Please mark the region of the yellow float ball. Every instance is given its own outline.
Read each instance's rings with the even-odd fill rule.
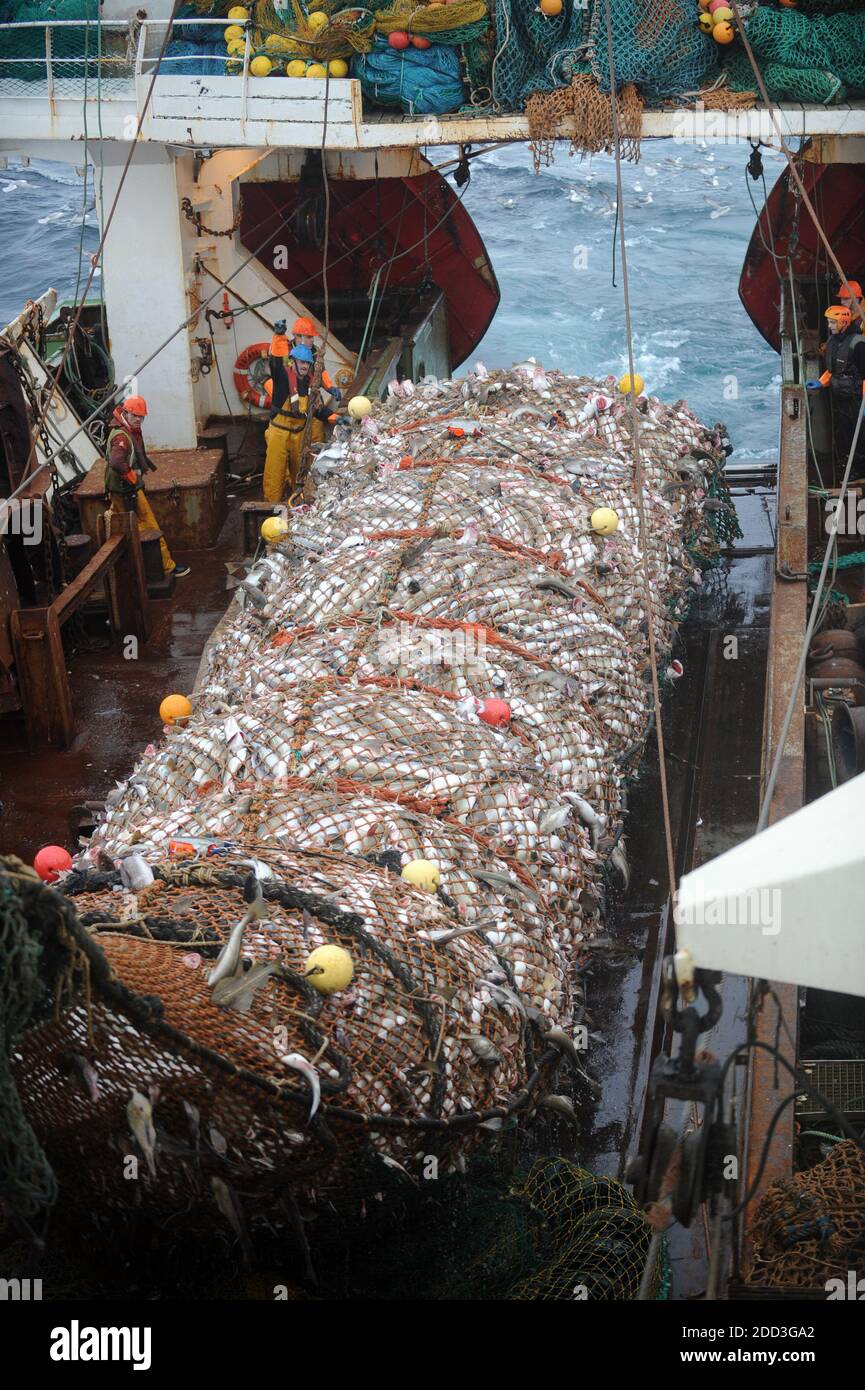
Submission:
[[[328,17],[324,12],[316,11],[310,14],[307,21],[308,25],[315,30],[320,30],[326,27],[328,23]]]
[[[712,32],[713,39],[718,43],[724,45],[731,43],[735,37],[735,31],[733,26],[727,19],[714,25]]]
[[[281,35],[272,34],[267,36],[264,43],[264,47],[268,52],[281,53],[286,53],[293,52],[292,45],[289,39]]]
[[[619,522],[617,514],[613,509],[606,507],[601,507],[593,510],[590,523],[593,531],[600,535],[611,535],[617,530]]]
[[[328,66],[328,70],[331,76],[335,78],[344,78],[348,76],[349,68],[347,63],[342,59],[334,59],[329,62]]]
[[[311,985],[320,993],[328,995],[346,989],[353,979],[354,973],[354,966],[351,954],[343,947],[329,944],[316,948],[307,958],[304,972]]]
[[[289,62],[286,67],[286,75],[290,77],[304,77],[306,69],[306,63],[302,60],[296,59]]]
[[[264,55],[258,55],[250,62],[250,71],[253,76],[260,77],[265,77],[269,75],[273,69],[273,65],[270,59]]]
[[[631,394],[632,389],[637,396],[642,394],[645,384],[643,379],[640,375],[635,373],[633,380],[633,385],[630,374],[623,375],[618,384],[619,390],[624,394]]]
[[[732,23],[734,17],[731,9],[726,6],[719,6],[712,12],[711,17],[714,28],[720,22],[728,22]]]
[[[236,39],[229,42],[227,49],[228,54],[235,57],[242,57],[245,50],[245,43],[243,39]]]
[[[540,0],[539,9],[545,16],[552,17],[558,16],[562,12],[563,6],[562,0]]]
[[[317,79],[326,78],[327,74],[327,69],[323,64],[317,63],[311,63],[306,71],[306,78]]]
[[[272,516],[266,518],[261,525],[260,534],[265,543],[272,544],[286,537],[290,529],[288,524],[282,516]]]
[[[227,19],[245,23],[249,18],[249,10],[242,6],[235,6],[230,8],[227,14]]]
[[[235,24],[227,27],[224,31],[224,39],[227,44],[238,39],[244,39],[244,31],[240,26]]]
[[[192,706],[187,697],[179,694],[171,694],[163,699],[159,708],[159,714],[163,723],[167,725],[173,725],[178,722],[188,719],[192,713]]]
[[[440,885],[441,877],[439,868],[434,862],[424,859],[417,859],[411,861],[402,868],[401,878],[411,885],[430,893],[434,893]]]
[[[349,414],[353,419],[358,420],[362,419],[370,414],[372,410],[372,405],[369,399],[363,396],[355,396],[348,403],[347,409]]]
[[[700,14],[698,23],[701,31],[710,35],[714,26],[712,16],[705,11]]]

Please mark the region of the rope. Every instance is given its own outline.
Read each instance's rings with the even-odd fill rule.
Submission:
[[[668,875],[671,899],[676,902],[676,874],[666,773],[665,745],[662,724],[654,622],[654,607],[648,559],[648,529],[645,511],[643,471],[639,440],[639,427],[635,393],[633,388],[629,395],[632,440],[633,444],[635,497],[639,519],[641,559],[646,610],[655,725],[659,757],[659,773]],[[629,369],[632,388],[635,380],[635,372],[624,205],[621,144],[616,95],[616,73],[613,46],[611,8],[610,0],[604,0],[606,20],[608,58],[611,80],[610,101],[614,146],[624,313]]]

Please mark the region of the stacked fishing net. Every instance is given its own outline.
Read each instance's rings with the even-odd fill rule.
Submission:
[[[801,13],[789,8],[778,10],[761,3],[746,24],[747,35],[771,101],[796,101],[811,104],[827,104],[865,95],[865,13],[849,5],[840,13]],[[755,87],[753,68],[746,52],[738,44],[726,66],[728,84],[733,91],[753,91]]]
[[[259,1102],[290,1107],[292,1139],[264,1140],[266,1162],[290,1173],[316,1166],[316,1185],[340,1182],[370,1148],[414,1170],[434,1139],[450,1162],[543,1102],[565,1049],[579,957],[602,912],[609,871],[626,877],[619,800],[644,738],[650,704],[643,549],[662,664],[695,570],[717,554],[708,495],[721,486],[722,435],[703,428],[683,404],[639,401],[647,536],[640,538],[626,403],[589,380],[549,374],[530,362],[508,373],[476,368],[466,381],[395,386],[387,404],[319,454],[317,505],[294,513],[290,535],[256,562],[205,655],[191,719],[145,755],[112,803],[68,888],[128,998],[109,1000],[112,1012],[87,1053],[94,1067],[121,1072],[91,1134],[124,1127],[118,1097],[153,1088],[171,1134],[176,1133],[191,1083],[196,1111],[229,1140],[237,1163],[260,1140],[247,1111]],[[243,946],[254,988],[245,1013],[213,996],[205,975],[242,911],[238,888],[251,865],[264,885],[270,922],[249,928]],[[352,987],[322,1001],[303,975],[307,953],[322,942],[346,946],[355,961]],[[104,859],[143,853],[157,877],[136,901],[103,873]],[[324,1101],[306,1126],[308,1087],[283,1060],[288,1054],[318,1069]],[[401,873],[420,860],[435,864],[441,882],[432,894],[402,882]],[[56,1026],[74,1030],[66,1049],[78,1053],[87,1015],[80,995]],[[117,1033],[120,1003],[164,1032]],[[597,507],[616,508],[619,529],[601,539],[590,524]],[[66,1085],[47,1056],[39,1071],[46,1097]],[[237,1077],[238,1119],[211,1077]],[[43,1044],[32,1039],[27,1065]]]
[[[836,1142],[825,1160],[805,1172],[798,1173],[788,1182],[772,1184],[758,1206],[753,1225],[754,1256],[747,1278],[751,1284],[783,1290],[802,1289],[831,1292],[827,1281],[837,1280],[841,1288],[835,1297],[851,1297],[847,1287],[849,1270],[861,1270],[865,1254],[865,1153],[854,1140]]]

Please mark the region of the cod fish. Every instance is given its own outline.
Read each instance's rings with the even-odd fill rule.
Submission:
[[[282,1056],[281,1061],[286,1065],[300,1072],[306,1079],[310,1086],[312,1094],[312,1102],[308,1122],[312,1120],[320,1105],[320,1084],[317,1069],[301,1054],[295,1052]]]

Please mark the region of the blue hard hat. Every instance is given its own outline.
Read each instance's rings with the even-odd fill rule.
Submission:
[[[307,346],[302,344],[293,346],[289,355],[297,360],[312,364],[314,359],[312,350]]]

